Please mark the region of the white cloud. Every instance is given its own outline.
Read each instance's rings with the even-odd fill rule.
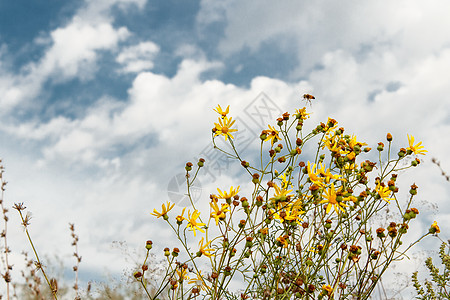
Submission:
[[[129,101],[125,104],[121,104],[112,99],[100,99],[98,104],[89,109],[84,117],[72,120],[62,117],[57,117],[43,124],[33,122],[16,125],[4,126],[3,130],[14,136],[33,141],[46,141],[43,152],[47,161],[61,160],[68,164],[79,163],[108,166],[114,162],[121,153],[114,152],[114,147],[139,144],[139,140],[149,135],[153,135],[165,143],[169,141],[175,144],[177,139],[182,141],[185,134],[177,130],[177,126],[194,130],[199,128],[199,124],[191,120],[192,116],[199,118],[203,112],[199,107],[205,107],[210,96],[217,97],[217,93],[231,88],[218,82],[201,82],[199,78],[202,72],[220,67],[220,64],[203,61],[198,62],[187,60],[181,63],[179,71],[173,78],[169,78],[148,72],[138,74],[129,92],[130,96]]]
[[[48,47],[42,57],[37,61],[32,61],[19,72],[13,73],[9,70],[4,70],[0,76],[0,88],[2,109],[1,113],[5,114],[24,101],[33,99],[41,93],[44,84],[50,79],[55,83],[64,82],[76,78],[83,80],[92,79],[97,69],[97,63],[100,53],[104,51],[115,52],[120,42],[125,41],[131,34],[126,27],[114,27],[110,9],[115,5],[124,10],[131,6],[136,6],[141,10],[145,4],[146,0],[119,0],[115,1],[87,1],[85,6],[81,8],[67,24],[57,28],[50,32],[48,37],[41,36],[35,39],[35,43]]]
[[[136,45],[132,46],[126,48],[121,51],[116,58],[117,62],[123,65],[123,72],[130,73],[138,73],[145,70],[151,70],[154,66],[154,59],[156,55],[159,51],[159,46],[152,42],[142,42]]]
[[[51,33],[53,44],[42,60],[36,67],[36,72],[42,76],[51,76],[56,80],[65,80],[77,77],[83,78],[93,76],[91,69],[95,69],[95,65],[97,58],[97,52],[103,50],[114,50],[118,43],[126,39],[130,34],[126,27],[114,28],[108,23],[92,24],[86,23],[78,18],[76,18],[66,27],[57,29]]]
[[[264,43],[275,44],[283,50],[298,54],[299,66],[293,75],[304,76],[313,67],[320,63],[326,53],[341,50],[361,59],[372,53],[389,52],[400,59],[399,64],[404,67],[419,57],[446,47],[450,44],[448,32],[450,21],[445,17],[450,5],[447,1],[436,1],[431,5],[418,1],[370,1],[356,5],[351,0],[332,4],[326,1],[312,2],[286,2],[274,4],[270,1],[261,1],[257,5],[244,1],[229,1],[222,5],[217,6],[208,1],[202,1],[198,19],[200,23],[214,22],[217,18],[210,20],[206,15],[225,15],[226,22],[225,33],[217,49],[227,56],[246,48],[254,52],[258,50],[264,51]]]
[[[125,12],[130,9],[143,9],[148,0],[85,0],[85,5],[81,8],[77,14],[83,19],[89,22],[99,22],[112,21],[113,17],[111,13],[112,8],[116,7]]]
[[[197,15],[196,20],[201,27],[209,25],[211,23],[218,22],[222,22],[226,21],[226,13],[227,9],[233,2],[233,0],[216,1],[206,0],[202,0],[200,4],[200,9]]]

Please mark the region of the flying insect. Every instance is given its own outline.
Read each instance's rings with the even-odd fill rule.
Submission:
[[[303,99],[309,103],[311,106],[312,104],[311,100],[313,100],[316,98],[312,95],[308,94],[304,94],[303,97]]]

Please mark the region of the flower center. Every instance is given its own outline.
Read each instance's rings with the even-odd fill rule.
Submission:
[[[337,204],[336,197],[337,196],[333,195],[329,197],[329,203],[334,204],[334,205]]]

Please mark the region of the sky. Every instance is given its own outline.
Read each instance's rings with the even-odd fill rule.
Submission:
[[[145,255],[142,246],[149,238],[156,244],[172,244],[169,231],[149,213],[167,200],[183,204],[183,188],[180,179],[185,163],[203,156],[217,167],[212,173],[201,175],[196,198],[200,202],[216,189],[239,185],[240,175],[232,165],[211,154],[211,129],[216,119],[213,107],[230,105],[230,114],[236,118],[244,134],[242,150],[250,156],[257,154],[251,142],[257,140],[260,131],[283,113],[304,106],[300,96],[307,92],[317,97],[312,106],[311,125],[331,117],[371,146],[384,140],[387,132],[393,133],[395,147],[407,147],[407,134],[414,135],[428,151],[419,168],[404,174],[405,182],[419,185],[418,205],[423,213],[417,224],[417,234],[424,233],[435,219],[440,225],[443,239],[448,239],[450,209],[447,204],[450,186],[431,159],[435,157],[450,174],[450,114],[450,26],[448,1],[338,1],[169,1],[131,0],[27,1],[0,1],[0,156],[6,171],[4,176],[8,182],[5,198],[6,203],[24,202],[33,217],[29,230],[40,253],[49,257],[57,255],[70,267],[73,262],[69,224],[73,222],[80,239],[79,249],[83,259],[80,269],[81,278],[100,280],[107,274],[114,276],[123,274]],[[20,266],[22,250],[30,251],[16,212],[11,210],[8,231],[13,260]],[[438,241],[431,238],[423,244],[437,249]]]

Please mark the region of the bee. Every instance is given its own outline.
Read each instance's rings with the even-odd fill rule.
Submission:
[[[303,97],[303,99],[309,103],[311,106],[312,104],[311,100],[315,99],[316,98],[312,95],[308,94],[304,94]]]

